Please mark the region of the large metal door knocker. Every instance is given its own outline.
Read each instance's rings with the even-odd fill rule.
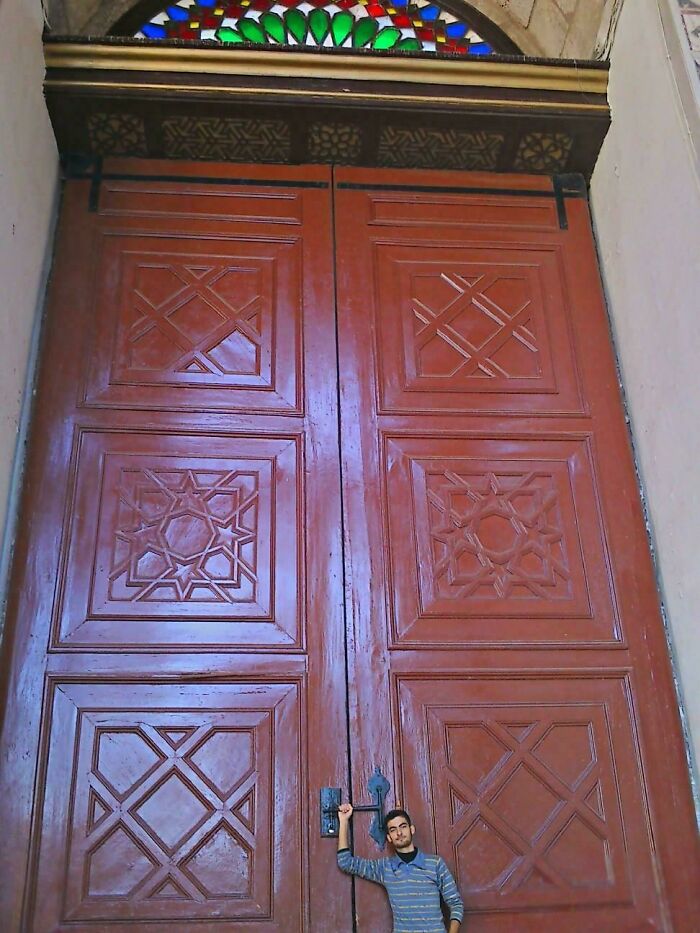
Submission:
[[[383,848],[385,844],[386,834],[384,825],[385,801],[391,787],[388,781],[381,772],[380,767],[376,767],[367,784],[370,796],[374,800],[374,804],[362,805],[353,805],[353,813],[362,812],[373,812],[374,816],[370,825],[369,834],[379,847]],[[325,787],[320,790],[320,820],[322,837],[337,837],[339,832],[338,808],[342,802],[342,788]]]

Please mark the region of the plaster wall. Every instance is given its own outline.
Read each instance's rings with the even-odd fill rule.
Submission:
[[[700,182],[698,150],[693,146],[693,83],[697,78],[691,62],[677,59],[680,48],[667,41],[660,14],[671,10],[660,0],[644,0],[624,5],[612,50],[609,94],[614,119],[592,180],[592,205],[612,323],[654,543],[661,586],[695,760],[700,761],[700,629],[697,622],[700,600],[700,500],[698,492],[700,453],[700,329],[698,322],[700,302]]]
[[[42,11],[39,0],[0,0],[0,284],[0,530],[0,617],[13,528],[13,463],[20,467],[23,444],[21,431],[27,365],[44,292],[51,222],[54,213],[57,187],[57,154],[42,94],[44,66],[41,41]]]

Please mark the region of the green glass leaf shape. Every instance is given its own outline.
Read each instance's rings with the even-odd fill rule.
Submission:
[[[399,29],[394,27],[385,27],[379,31],[372,42],[372,47],[376,49],[389,49],[396,45],[397,42],[401,36],[401,33]]]
[[[280,44],[284,44],[286,40],[286,30],[282,19],[277,13],[266,12],[260,18],[259,22],[271,40]]]
[[[229,27],[222,27],[217,30],[216,36],[222,43],[240,43],[245,41],[242,35],[235,30]]]
[[[331,33],[334,45],[340,47],[350,34],[355,21],[351,13],[345,10],[341,10],[334,15],[331,22]]]
[[[330,27],[330,16],[326,10],[320,8],[316,8],[309,13],[309,26],[312,34],[318,46],[322,45],[324,40],[328,34]]]
[[[372,18],[368,16],[356,22],[353,32],[352,39],[352,45],[357,48],[365,46],[373,39],[378,27],[376,21]]]
[[[266,43],[266,38],[265,31],[259,23],[251,19],[244,18],[238,20],[238,29],[247,41],[255,43]]]
[[[284,14],[283,18],[288,31],[299,44],[304,44],[306,37],[308,25],[306,17],[297,9],[293,8],[287,10]]]
[[[421,50],[422,46],[419,40],[415,38],[405,38],[396,44],[395,48],[398,50]]]

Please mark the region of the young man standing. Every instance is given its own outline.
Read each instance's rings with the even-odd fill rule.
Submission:
[[[386,888],[392,910],[394,923],[393,933],[446,933],[440,905],[440,895],[450,910],[449,933],[458,933],[463,916],[463,904],[452,875],[441,857],[423,853],[416,848],[413,841],[415,830],[407,813],[401,809],[390,810],[385,819],[387,838],[394,848],[394,855],[386,858],[366,859],[351,855],[349,844],[349,823],[353,810],[351,804],[342,804],[339,808],[338,865],[341,870],[381,884]]]

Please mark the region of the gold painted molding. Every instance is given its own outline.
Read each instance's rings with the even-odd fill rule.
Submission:
[[[46,68],[104,71],[165,72],[174,74],[325,79],[469,87],[480,87],[603,95],[607,93],[608,71],[603,69],[580,69],[573,65],[558,65],[502,62],[491,60],[460,60],[397,58],[386,56],[299,53],[294,51],[240,50],[120,45],[101,45],[64,42],[44,44]],[[62,83],[49,77],[47,85],[56,86]]]

